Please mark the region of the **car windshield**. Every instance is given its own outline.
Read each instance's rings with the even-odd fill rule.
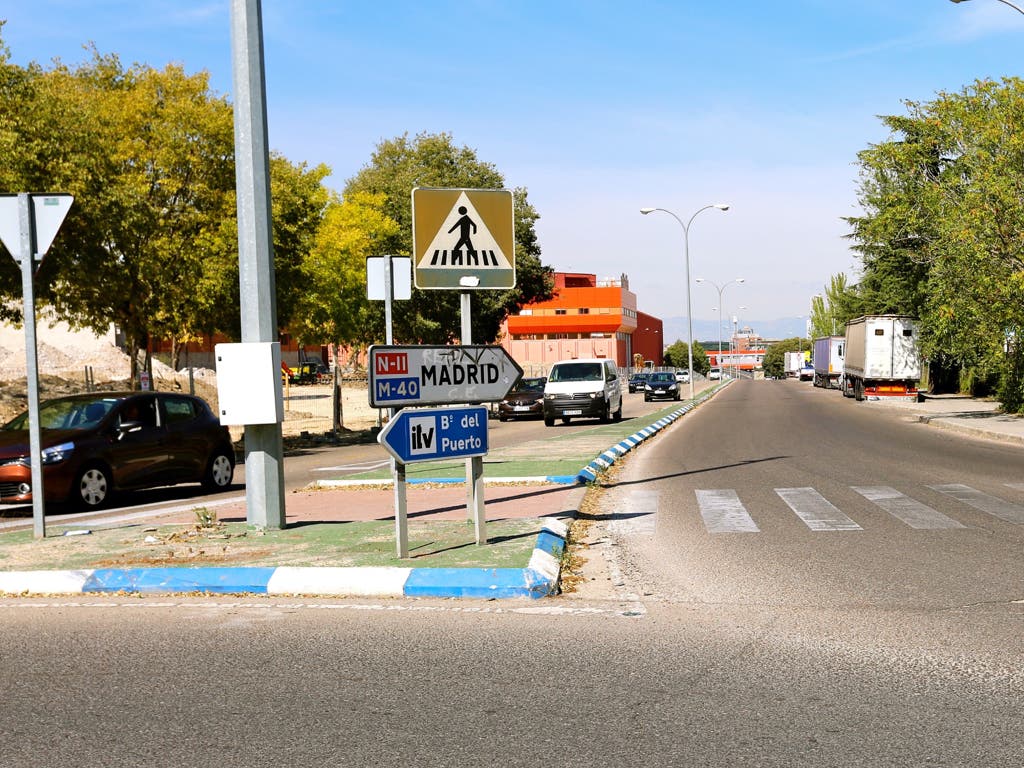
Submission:
[[[649,381],[653,383],[667,383],[674,382],[674,375],[670,373],[653,373],[650,378]]]
[[[527,392],[542,393],[544,389],[544,385],[547,380],[543,377],[533,377],[529,378],[523,378],[515,388],[513,392]]]
[[[556,365],[552,369],[549,381],[558,382],[601,381],[603,377],[602,372],[603,366],[599,363],[566,363]]]
[[[117,402],[115,398],[100,398],[87,400],[77,399],[62,399],[46,401],[39,406],[40,429],[86,429],[97,425]],[[6,424],[2,429],[9,430],[23,430],[28,428],[28,412],[27,410]]]

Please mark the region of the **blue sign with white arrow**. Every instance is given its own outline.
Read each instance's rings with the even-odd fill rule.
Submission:
[[[487,408],[483,406],[404,409],[395,416],[378,435],[378,442],[400,463],[405,464],[433,460],[482,456],[488,452],[488,441]]]

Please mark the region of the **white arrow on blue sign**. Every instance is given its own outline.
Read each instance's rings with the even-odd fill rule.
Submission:
[[[466,406],[463,407],[403,409],[390,421],[378,435],[378,441],[398,462],[404,464],[441,459],[464,458],[486,455],[488,448],[487,408],[483,406]]]

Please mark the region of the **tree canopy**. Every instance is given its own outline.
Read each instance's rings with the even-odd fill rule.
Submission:
[[[941,93],[932,102],[906,102],[907,114],[882,118],[893,137],[859,153],[859,197],[865,215],[850,218],[852,237],[863,264],[862,278],[851,294],[842,290],[839,317],[855,306],[859,314],[901,313],[917,315],[922,321],[922,353],[933,361],[956,365],[977,379],[996,378],[1003,406],[1010,410],[1024,410],[1024,383],[1021,379],[1024,321],[1024,186],[1024,83],[1016,78],[978,81],[956,93]]]
[[[379,143],[368,164],[348,181],[342,194],[346,202],[359,192],[382,196],[381,213],[399,226],[373,242],[378,250],[374,255],[412,255],[412,225],[411,194],[413,187],[504,189],[505,180],[492,164],[479,160],[472,148],[455,146],[451,134],[422,134],[410,139],[408,134]],[[509,290],[478,290],[472,292],[472,334],[474,343],[487,343],[496,340],[502,319],[528,303],[551,298],[553,287],[552,271],[540,263],[540,249],[534,227],[539,215],[530,203],[525,189],[513,189],[515,217],[515,254],[517,286]],[[425,290],[414,292],[411,300],[396,303],[394,318],[395,338],[410,343],[447,343],[460,338],[461,322],[460,299],[457,291]]]

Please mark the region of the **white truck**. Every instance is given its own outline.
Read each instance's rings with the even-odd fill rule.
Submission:
[[[849,321],[846,327],[844,368],[842,391],[844,396],[864,400],[917,400],[921,370],[916,319],[906,315],[868,315]]]
[[[813,346],[813,386],[823,388],[840,388],[844,369],[845,343],[845,336],[826,336],[814,339]]]
[[[786,377],[790,377],[795,378],[799,377],[801,371],[804,366],[804,352],[784,352],[784,368]]]

